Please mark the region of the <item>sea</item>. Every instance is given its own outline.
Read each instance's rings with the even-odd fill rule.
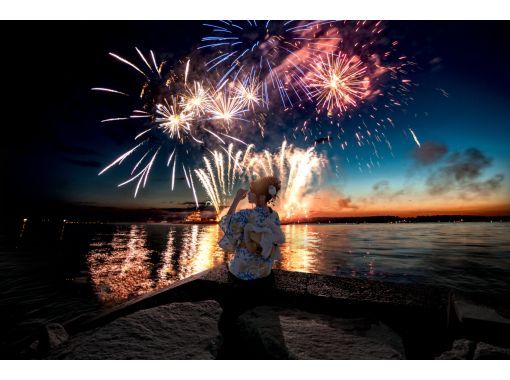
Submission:
[[[83,223],[41,224],[31,226],[28,220],[19,225],[14,238],[5,234],[0,235],[0,294],[1,332],[0,345],[2,356],[8,355],[15,346],[46,324],[52,322],[60,323],[84,314],[92,315],[104,309],[164,287],[187,277],[218,265],[225,265],[230,255],[218,247],[217,243],[222,234],[218,224],[173,224],[127,223],[115,224]],[[425,223],[293,224],[282,226],[287,240],[282,247],[282,259],[274,265],[278,269],[393,282],[432,285],[451,288],[460,294],[508,309],[510,290],[510,223],[501,222]]]

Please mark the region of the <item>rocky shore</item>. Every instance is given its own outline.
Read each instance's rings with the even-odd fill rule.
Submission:
[[[413,285],[406,285],[275,270],[274,284],[268,297],[241,314],[227,327],[228,331],[220,331],[218,325],[225,307],[229,307],[226,295],[234,285],[223,265],[201,273],[166,288],[120,305],[96,316],[85,316],[60,325],[50,324],[24,353],[24,357],[58,359],[365,359],[510,359],[510,321],[491,310],[471,304],[446,289]]]

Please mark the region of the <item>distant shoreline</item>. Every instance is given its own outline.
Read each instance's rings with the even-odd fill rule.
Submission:
[[[289,222],[288,224],[300,224],[304,223],[311,224],[357,224],[380,223],[400,224],[409,223],[435,223],[439,222],[448,223],[471,222],[506,222],[510,221],[510,216],[489,216],[467,215],[435,215],[431,216],[402,217],[396,216],[380,216],[358,217],[320,217],[310,218],[302,220]]]
[[[451,215],[435,215],[431,216],[402,217],[394,216],[380,216],[358,217],[317,217],[285,221],[282,221],[282,225],[316,224],[316,225],[327,224],[406,224],[429,223],[461,223],[480,222],[493,223],[510,222],[510,216]],[[27,224],[60,224],[64,225],[81,224],[128,224],[181,225],[196,225],[198,224],[211,225],[219,224],[215,221],[198,221],[188,222],[180,220],[135,219],[131,220],[100,218],[77,218],[47,217],[36,217],[34,218],[26,218]]]

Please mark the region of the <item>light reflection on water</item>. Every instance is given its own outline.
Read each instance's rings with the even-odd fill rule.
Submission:
[[[485,223],[431,224],[394,225],[386,224],[341,225],[287,225],[283,227],[287,242],[282,247],[282,259],[274,266],[279,269],[401,282],[421,283],[448,286],[464,291],[499,295],[503,295],[510,290],[510,243],[509,239],[510,225],[503,223],[493,224]],[[93,287],[100,301],[106,304],[114,304],[166,286],[174,282],[226,262],[229,257],[216,245],[222,234],[218,225],[119,224],[101,228],[92,236],[86,259]]]
[[[319,253],[320,240],[318,232],[314,230],[312,226],[304,225],[286,225],[282,228],[286,237],[286,244],[282,245],[281,250],[282,258],[276,265],[277,268],[292,271],[309,272],[313,272],[316,265],[315,261],[320,252]]]
[[[118,225],[115,229],[111,243],[107,241],[108,236],[101,234],[96,235],[90,245],[87,261],[91,280],[101,301],[105,303],[117,303],[169,285],[174,282],[213,267],[225,261],[225,254],[217,245],[220,232],[218,225],[192,225],[188,226],[170,225]]]

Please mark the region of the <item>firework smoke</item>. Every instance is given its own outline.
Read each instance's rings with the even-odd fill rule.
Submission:
[[[170,188],[174,191],[176,170],[181,166],[177,162],[178,157],[182,158],[195,148],[204,144],[227,145],[226,139],[249,145],[229,132],[241,122],[246,121],[245,116],[248,112],[253,113],[261,101],[259,93],[260,85],[254,75],[246,76],[219,89],[214,89],[209,82],[194,72],[189,60],[178,70],[162,73],[163,63],[158,66],[154,53],[150,51],[150,58],[144,56],[139,49],[135,49],[145,65],[139,66],[124,58],[112,53],[110,55],[142,75],[145,80],[140,91],[141,107],[132,110],[130,117],[112,117],[101,121],[108,122],[144,119],[144,130],[135,135],[134,140],[144,137],[144,141],[121,155],[99,173],[101,175],[114,166],[119,165],[130,156],[140,154],[133,168],[130,178],[118,186],[122,186],[132,183],[136,183],[134,195],[136,197],[140,189],[145,187],[150,173],[157,158],[168,152],[167,166],[171,177]],[[198,203],[194,186],[192,169],[182,164],[182,168],[188,186],[193,192],[197,208]],[[104,87],[93,87],[92,91],[100,91],[116,95],[129,96],[126,92]]]
[[[287,219],[299,214],[307,215],[300,199],[319,178],[326,159],[311,149],[303,150],[284,143],[278,155],[269,152],[242,154],[250,160],[235,164],[238,148],[233,147],[233,142],[245,145],[248,153],[254,141],[244,141],[249,128],[256,126],[264,137],[265,117],[271,113],[276,118],[282,110],[314,108],[316,112],[306,112],[306,122],[295,127],[291,135],[297,140],[297,133],[306,142],[308,138],[318,141],[326,136],[331,147],[340,147],[344,152],[348,146],[369,147],[376,159],[367,163],[368,170],[380,160],[378,144],[385,144],[391,152],[392,146],[385,132],[388,126],[394,127],[390,113],[395,109],[407,105],[411,83],[408,74],[412,63],[404,56],[395,57],[398,42],[384,38],[381,22],[363,21],[248,21],[217,21],[203,25],[211,30],[210,35],[203,37],[197,52],[211,56],[182,61],[173,69],[158,60],[151,50],[147,55],[135,47],[137,60],[127,59],[112,52],[110,56],[127,66],[142,80],[141,90],[133,97],[126,90],[95,86],[92,90],[137,100],[128,114],[108,117],[103,123],[142,121],[140,130],[134,133],[135,146],[115,159],[100,174],[133,158],[134,164],[130,178],[118,186],[135,183],[135,196],[147,184],[150,172],[161,158],[165,159],[170,177],[169,188],[174,190],[176,173],[182,169],[188,188],[192,189],[198,207],[193,177],[197,176],[216,209],[220,210],[230,194],[233,182],[263,174],[280,175],[283,185],[280,208]],[[185,164],[203,148],[213,152],[204,158],[205,167],[194,170]],[[410,130],[413,139],[419,145],[416,134]],[[324,129],[336,125],[337,132]],[[350,123],[347,129],[343,124],[347,119]]]
[[[276,176],[280,179],[282,186],[275,205],[276,210],[279,212],[281,218],[288,221],[302,217],[307,217],[310,205],[307,200],[307,196],[315,191],[321,179],[328,162],[326,158],[322,154],[318,154],[313,148],[305,149],[297,148],[284,141],[281,146],[279,152],[271,153],[266,150],[261,153],[252,154],[246,170],[250,180],[265,176]]]
[[[305,83],[300,81],[299,77],[303,74],[304,66],[313,55],[318,51],[322,52],[329,51],[337,46],[339,39],[329,33],[332,21],[263,21],[249,20],[236,22],[220,20],[203,25],[211,30],[211,34],[202,38],[202,43],[197,49],[212,52],[213,58],[206,62],[207,71],[217,70],[221,73],[218,87],[223,86],[225,82],[235,80],[244,74],[256,72],[261,79],[261,96],[268,107],[273,93],[278,96],[284,108],[291,107],[302,100],[302,95],[308,93]]]
[[[210,156],[203,156],[204,168],[195,169],[195,173],[219,217],[221,210],[231,198],[235,190],[237,189],[245,170],[247,160],[254,145],[249,145],[244,152],[239,149],[234,155],[234,148],[233,144],[229,144],[228,148],[224,153],[217,151],[210,152]]]

